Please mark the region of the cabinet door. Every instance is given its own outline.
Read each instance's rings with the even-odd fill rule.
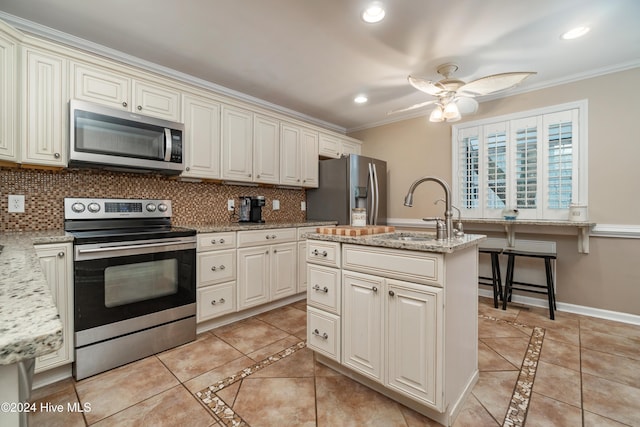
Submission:
[[[71,74],[73,79],[72,86],[73,93],[71,97],[77,99],[92,102],[128,111],[130,108],[130,101],[131,79],[125,75],[101,68],[78,63],[72,63],[72,69]]]
[[[339,158],[341,149],[340,144],[340,140],[337,136],[321,133],[319,135],[319,155],[324,157],[335,158]]]
[[[280,137],[279,122],[275,119],[258,115],[254,115],[254,138],[253,145],[254,149],[253,164],[253,182],[278,184],[280,179]]]
[[[387,310],[388,322],[386,351],[387,369],[387,386],[407,396],[418,399],[432,405],[438,410],[442,410],[442,327],[443,323],[442,308],[442,289],[429,286],[422,286],[394,280],[387,280]]]
[[[18,78],[16,73],[17,61],[17,45],[11,40],[4,38],[0,33],[0,160],[14,162],[18,162],[17,139],[16,137],[17,133],[17,117],[16,113],[17,107],[17,99],[16,90]]]
[[[253,142],[252,129],[252,113],[249,111],[228,106],[222,106],[222,178],[241,181],[252,181],[252,166],[253,162],[252,147]]]
[[[319,154],[318,133],[307,129],[303,129],[301,135],[301,148],[302,150],[300,163],[302,168],[302,184],[304,187],[315,188],[319,187],[319,174],[318,170],[319,166]]]
[[[50,52],[43,52],[30,48],[26,48],[23,57],[24,81],[24,89],[23,98],[26,104],[23,111],[22,124],[24,153],[21,160],[26,163],[65,167],[67,163],[66,149],[67,133],[67,110],[66,106],[67,96],[67,60]]]
[[[185,155],[186,166],[182,176],[200,178],[218,179],[221,177],[220,170],[220,153],[221,149],[220,140],[220,104],[203,98],[188,95],[184,96],[184,106],[185,142],[186,140]]]
[[[283,123],[281,126],[281,183],[285,185],[292,185],[297,186],[301,185],[301,166],[300,162],[301,154],[300,136],[301,136],[300,128],[289,124]]]
[[[379,382],[383,381],[382,359],[383,329],[382,295],[384,283],[384,279],[374,276],[343,271],[342,281],[343,297],[342,327],[343,349],[343,364]]]
[[[269,263],[270,247],[250,247],[246,248],[238,249],[237,253],[238,259],[238,278],[237,282],[238,292],[238,310],[269,302],[269,276],[270,278]]]
[[[298,274],[298,279],[297,292],[299,293],[307,291],[307,282],[306,259],[306,240],[304,241],[298,241],[298,250],[297,255],[298,261],[297,268]]]
[[[297,242],[292,242],[271,246],[270,260],[271,264],[270,300],[275,300],[297,293],[297,271],[296,266],[298,261],[297,252]]]
[[[362,145],[357,142],[343,139],[342,141],[341,139],[341,150],[340,148],[341,155],[356,154],[360,154],[361,152],[361,146]]]
[[[58,311],[63,328],[63,346],[55,352],[37,357],[35,371],[39,372],[73,362],[73,257],[72,244],[36,245],[36,252]]]
[[[132,111],[136,111],[142,114],[160,118],[176,122],[180,120],[180,97],[181,95],[179,91],[168,87],[141,81],[134,80],[133,87]]]

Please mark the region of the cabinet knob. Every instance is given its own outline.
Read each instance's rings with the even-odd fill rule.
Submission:
[[[211,244],[216,244],[216,240],[214,239],[212,239],[211,242]]]
[[[248,177],[251,177],[252,175],[253,174],[248,174]]]
[[[393,297],[395,295],[394,291],[390,290],[389,293],[389,295]]]
[[[190,171],[190,167],[187,166],[185,169],[186,171]]]
[[[372,286],[372,290],[375,294],[376,292],[377,294],[378,288],[374,286],[373,288]]]
[[[269,250],[268,250],[264,252],[266,253],[264,254],[269,254]]]
[[[311,333],[314,335],[325,340],[328,339],[328,334],[326,332],[321,334],[320,333],[318,329],[313,329],[315,330]]]
[[[260,178],[260,174],[259,173],[256,177],[259,179]]]
[[[300,179],[297,179],[296,182],[300,182]]]
[[[219,270],[224,270],[225,268],[224,264],[223,266],[222,264],[219,268],[221,269]]]
[[[122,104],[123,107],[127,107],[128,105],[129,104],[125,101],[123,101]]]
[[[60,153],[54,153],[54,158],[59,159],[61,157]]]
[[[274,254],[277,253],[277,249],[274,249],[273,252]]]
[[[220,245],[221,244],[225,243],[225,240],[221,238],[219,241]]]
[[[278,236],[275,235],[271,235],[271,238],[274,239]]]
[[[302,181],[304,182],[302,183],[306,183],[306,179]]]
[[[211,269],[211,271],[216,271],[217,270],[216,266],[212,266]]]
[[[223,304],[225,303],[225,299],[224,298],[220,298],[218,301],[214,300],[211,301],[211,305],[215,305],[214,306],[218,303]]]
[[[63,258],[65,254],[63,253],[65,252],[60,252],[56,255],[60,258]]]
[[[219,302],[222,304],[225,303],[225,299],[224,298],[220,298]]]
[[[138,105],[137,108],[140,112],[142,110],[142,106],[140,105]]]

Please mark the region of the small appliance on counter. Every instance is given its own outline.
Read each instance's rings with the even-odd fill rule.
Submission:
[[[262,207],[265,206],[265,196],[240,196],[240,207],[239,222],[265,223],[262,217]]]

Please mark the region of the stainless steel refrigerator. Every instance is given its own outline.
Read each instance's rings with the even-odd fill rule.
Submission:
[[[319,164],[319,188],[307,190],[307,220],[336,220],[341,225],[350,225],[352,208],[365,208],[367,213],[367,224],[374,225],[386,225],[387,219],[387,182],[386,161],[352,154],[338,159],[321,160]]]

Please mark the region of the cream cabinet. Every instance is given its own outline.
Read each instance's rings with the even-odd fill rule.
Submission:
[[[222,179],[249,182],[253,180],[253,114],[251,111],[235,107],[223,105],[222,110],[222,149],[221,153],[222,163]]]
[[[302,128],[301,135],[301,150],[300,159],[302,183],[303,187],[312,188],[317,188],[319,185],[319,149],[318,132],[307,128]]]
[[[13,31],[7,27],[0,21],[0,161],[19,162],[19,157],[17,134],[17,89],[18,84],[17,67],[17,55],[18,45],[16,41],[10,34]]]
[[[118,72],[106,67],[74,62],[72,66],[72,98],[98,103],[127,111],[132,111],[151,116],[173,121],[180,121],[180,107],[181,93],[176,89],[154,82],[147,81],[128,74]]]
[[[297,262],[298,279],[297,292],[299,293],[307,291],[307,280],[306,257],[306,251],[307,245],[306,238],[302,237],[307,233],[312,233],[317,231],[317,227],[313,226],[309,226],[305,227],[297,227],[298,253],[298,264]]]
[[[72,363],[74,359],[73,322],[73,254],[72,243],[61,243],[59,244],[50,244],[36,245],[35,249],[60,317],[63,329],[63,343],[61,348],[54,352],[36,358],[35,373]]]
[[[181,176],[186,177],[212,179],[221,179],[221,137],[220,133],[221,121],[221,104],[209,99],[188,94],[183,97],[183,117],[185,128],[184,138],[185,142],[185,169]]]
[[[361,154],[361,142],[352,139],[342,138],[340,144],[340,148],[341,156],[352,154]]]
[[[204,233],[197,236],[196,280],[197,284],[197,322],[201,322],[237,311],[236,296],[236,279],[237,275],[236,256],[236,232],[221,232],[219,233]]]
[[[328,133],[320,132],[319,135],[319,155],[323,157],[334,158],[339,158],[341,155],[341,143],[339,137]]]
[[[318,150],[318,132],[309,129],[284,122],[281,126],[281,184],[285,185],[309,187],[317,187],[319,182],[318,177],[318,163],[319,159]]]
[[[256,114],[253,119],[253,182],[269,184],[276,184],[280,183],[280,125],[278,120],[270,117]]]
[[[243,231],[238,232],[238,308],[243,309],[258,305],[295,294],[297,290],[297,245],[295,228],[276,229]]]
[[[22,49],[22,74],[23,82],[21,96],[23,103],[21,118],[22,147],[23,151],[21,158],[23,163],[60,167],[66,167],[67,163],[68,115],[67,101],[68,97],[67,90],[67,59],[53,52],[39,49],[29,46]]]

